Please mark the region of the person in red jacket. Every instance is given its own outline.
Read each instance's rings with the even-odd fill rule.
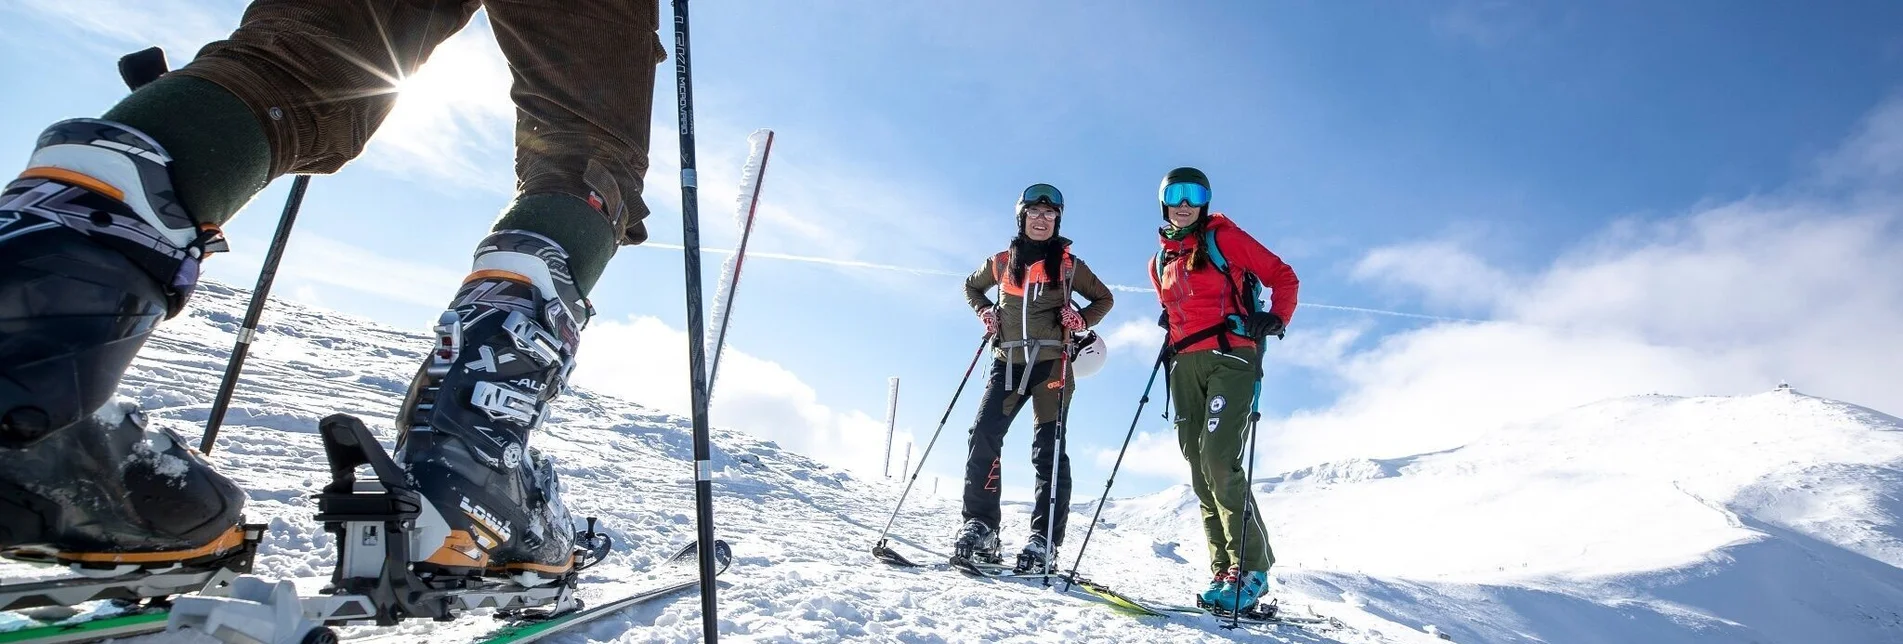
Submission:
[[[1150,275],[1164,312],[1159,323],[1167,329],[1170,346],[1169,383],[1180,447],[1190,466],[1192,487],[1199,500],[1214,579],[1198,599],[1201,604],[1232,611],[1252,608],[1268,588],[1268,569],[1275,561],[1243,467],[1243,453],[1260,389],[1262,340],[1282,334],[1297,305],[1298,280],[1294,270],[1224,215],[1209,211],[1211,191],[1206,175],[1193,167],[1172,169],[1158,191],[1166,225],[1159,229],[1161,251],[1150,261]],[[1258,290],[1270,289],[1268,309],[1259,311]]]

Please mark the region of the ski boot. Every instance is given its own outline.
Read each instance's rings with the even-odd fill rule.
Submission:
[[[581,327],[592,312],[569,276],[566,253],[550,239],[524,231],[500,231],[485,238],[476,251],[473,271],[436,327],[438,343],[412,383],[398,417],[401,428],[396,457],[418,489],[448,524],[448,534],[438,549],[413,552],[415,573],[423,577],[507,577],[524,586],[543,586],[569,577],[577,567],[577,534],[560,497],[560,485],[551,460],[527,446],[531,435],[546,417],[550,402],[559,394],[571,370]],[[604,552],[579,559],[584,566]]]
[[[1049,545],[1042,534],[1036,534],[1031,536],[1017,558],[1013,571],[1020,574],[1054,571],[1057,554],[1056,547]]]
[[[1216,574],[1206,589],[1197,596],[1196,606],[1200,607],[1215,606],[1221,597],[1223,592],[1232,585],[1235,580],[1232,569]]]
[[[196,285],[200,261],[225,246],[215,227],[196,225],[173,196],[167,152],[145,134],[108,121],[77,119],[57,123],[43,133],[27,169],[0,194],[0,550],[12,557],[68,564],[96,576],[188,565],[219,559],[242,549],[246,538],[239,524],[244,494],[168,429],[148,427],[133,403],[112,400],[121,377],[155,326],[181,310]]]
[[[954,543],[952,561],[953,565],[997,565],[1001,564],[1000,543],[996,530],[977,519],[970,519],[963,526]]]
[[[1233,566],[1230,570],[1231,579],[1218,594],[1210,606],[1224,614],[1237,613],[1249,614],[1268,591],[1271,583],[1267,571],[1252,571],[1242,572]]]

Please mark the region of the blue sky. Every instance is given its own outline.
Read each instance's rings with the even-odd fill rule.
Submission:
[[[1457,445],[1496,427],[1616,394],[1745,394],[1788,378],[1801,388],[1898,413],[1903,396],[1881,382],[1903,351],[1897,185],[1903,170],[1903,5],[1854,1],[1811,7],[1774,3],[1267,2],[1129,3],[703,3],[694,5],[695,82],[706,243],[725,248],[737,239],[730,212],[749,131],[769,127],[779,133],[753,250],[814,259],[749,262],[713,418],[840,464],[877,472],[887,377],[903,378],[900,430],[924,445],[982,331],[963,304],[959,279],[1010,238],[1015,194],[1034,181],[1059,185],[1069,200],[1063,231],[1106,282],[1142,287],[1155,240],[1157,179],[1172,166],[1198,165],[1213,178],[1216,205],[1297,268],[1305,305],[1274,352],[1265,385],[1262,468],[1276,472],[1330,459],[1398,456]],[[454,289],[471,249],[512,188],[507,74],[481,16],[405,86],[403,103],[360,161],[314,182],[276,294],[422,331]],[[0,141],[23,159],[37,131],[57,118],[97,115],[123,94],[112,60],[151,42],[166,46],[176,65],[236,23],[240,1],[36,0],[0,6],[8,101],[0,102]],[[585,343],[579,382],[672,410],[684,410],[683,299],[678,251],[624,248],[593,295],[600,314]],[[1071,420],[1079,496],[1095,493],[1127,425],[1154,350],[1154,296],[1122,291],[1104,330],[1119,342],[1109,369],[1083,382]],[[648,199],[655,242],[680,240],[672,83],[659,85]],[[288,181],[278,182],[228,229],[239,250],[209,266],[212,278],[250,285]],[[1152,491],[1184,476],[1157,405],[1151,406],[1119,493]],[[977,394],[967,392],[925,471],[952,490]],[[1007,441],[1007,489],[1028,489],[1028,419]],[[1329,305],[1468,320],[1459,322],[1325,308]],[[827,265],[828,260],[908,267],[918,272]]]

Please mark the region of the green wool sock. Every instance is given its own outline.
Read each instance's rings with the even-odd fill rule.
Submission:
[[[266,134],[254,115],[237,97],[215,83],[198,78],[175,76],[162,77],[137,91],[106,112],[102,118],[124,124],[151,136],[173,157],[172,178],[178,198],[197,222],[223,225],[268,183],[271,158]]]
[[[491,230],[523,230],[549,237],[568,253],[570,271],[581,294],[586,296],[601,276],[617,248],[617,233],[602,213],[580,198],[561,193],[540,193],[520,196],[506,208]]]

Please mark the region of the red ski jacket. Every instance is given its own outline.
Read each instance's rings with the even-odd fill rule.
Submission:
[[[1239,310],[1236,294],[1242,287],[1244,274],[1253,274],[1270,293],[1268,309],[1286,322],[1290,321],[1297,304],[1299,281],[1293,269],[1222,214],[1214,213],[1204,225],[1211,231],[1228,268],[1227,274],[1217,270],[1203,246],[1205,235],[1199,232],[1174,241],[1159,234],[1164,262],[1159,271],[1156,255],[1149,262],[1151,280],[1168,319],[1169,335],[1173,343],[1226,321],[1228,315],[1248,313]],[[1178,349],[1179,353],[1222,347],[1220,335]],[[1252,339],[1227,333],[1229,345],[1235,347],[1255,346]]]

